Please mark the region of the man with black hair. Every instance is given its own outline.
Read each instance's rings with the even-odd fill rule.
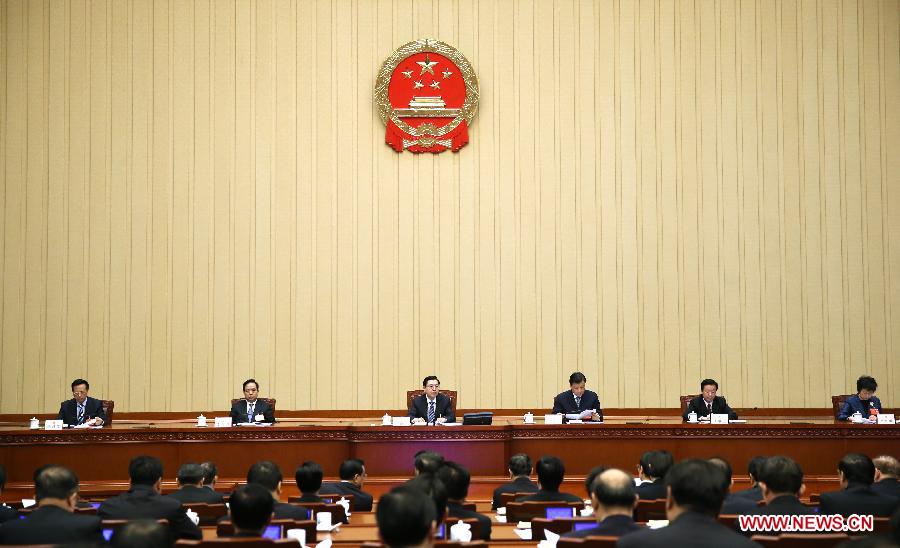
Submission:
[[[496,488],[493,493],[492,511],[502,506],[501,497],[502,493],[536,493],[540,488],[530,478],[533,469],[530,457],[524,453],[521,453],[511,456],[508,462],[508,470],[511,481]]]
[[[433,546],[433,537],[437,524],[437,514],[432,499],[418,489],[407,486],[402,486],[394,489],[380,498],[376,513],[376,518],[380,537],[385,546],[392,548],[427,548]]]
[[[596,527],[566,533],[562,537],[575,538],[581,538],[591,536],[612,536],[619,537],[640,530],[639,526],[633,521],[633,512],[638,500],[632,477],[623,471],[616,469],[607,469],[598,475],[592,483],[591,498],[594,514],[598,523]]]
[[[668,526],[654,530],[643,530],[621,537],[616,546],[623,548],[668,548],[686,546],[693,548],[717,548],[726,546],[731,548],[758,547],[754,542],[718,523],[716,519],[726,495],[724,474],[721,468],[705,460],[689,459],[674,465],[666,476],[667,495],[666,511],[669,522]]]
[[[78,497],[79,485],[78,479],[74,472],[62,466],[48,465],[39,469],[35,476],[35,492],[38,506],[24,520],[12,519],[0,526],[0,544],[9,545],[39,544],[98,543],[103,543],[101,520],[96,516],[75,514],[74,509]]]
[[[62,402],[57,418],[67,425],[72,426],[86,424],[97,426],[105,424],[107,418],[101,401],[88,395],[90,386],[87,380],[78,378],[71,383],[73,398],[69,400]]]
[[[167,519],[173,535],[179,539],[202,539],[202,532],[187,515],[179,499],[161,496],[161,486],[163,467],[159,459],[151,456],[137,456],[129,463],[129,473],[131,484],[129,491],[120,495],[106,499],[98,509],[98,515],[103,519]]]
[[[17,518],[18,514],[16,509],[10,507],[3,503],[0,503],[0,524],[6,521]],[[6,482],[6,471],[4,466],[0,464],[0,492],[2,492]]]
[[[842,491],[822,493],[820,497],[820,514],[840,514],[846,517],[855,514],[865,514],[880,517],[890,517],[900,503],[900,499],[878,493],[872,489],[875,473],[875,466],[871,459],[866,455],[859,453],[849,453],[842,458],[838,465],[838,471]]]
[[[435,452],[425,450],[421,450],[414,455],[414,475],[428,473],[435,474],[445,462],[443,456]]]
[[[373,503],[373,499],[372,495],[362,491],[366,477],[365,467],[363,459],[347,459],[340,465],[339,472],[340,482],[328,482],[323,484],[320,490],[320,494],[347,495],[354,495],[353,511],[360,511],[367,512],[372,510]]]
[[[745,514],[751,512],[757,508],[757,503],[745,497],[740,497],[729,492],[733,484],[733,474],[731,465],[724,459],[720,457],[713,457],[708,460],[720,468],[724,475],[724,488],[727,495],[719,513],[727,515]]]
[[[859,377],[856,383],[856,394],[849,397],[845,400],[838,413],[837,420],[842,421],[849,420],[854,413],[859,412],[863,419],[870,419],[870,414],[871,410],[876,410],[879,414],[882,409],[881,401],[874,394],[877,389],[877,381],[871,376],[864,375]]]
[[[243,389],[244,399],[236,401],[232,406],[230,414],[232,419],[233,424],[246,423],[273,423],[276,421],[273,408],[264,400],[259,398],[259,385],[256,380],[251,378],[246,380],[242,385]]]
[[[447,505],[448,524],[453,522],[448,518],[466,519],[473,518],[478,520],[480,527],[480,536],[471,540],[482,540],[489,541],[491,534],[491,521],[488,517],[471,510],[467,510],[463,506],[468,493],[471,478],[468,469],[457,463],[448,460],[440,469],[437,474],[438,479],[443,483],[447,491],[448,500]]]
[[[814,509],[806,506],[800,502],[799,498],[805,489],[802,469],[794,460],[784,456],[775,456],[764,460],[757,470],[757,480],[766,504],[744,513],[748,515],[806,515],[815,514]],[[779,535],[778,531],[749,531],[742,531],[749,536],[756,534],[771,535]],[[740,528],[739,522],[735,522],[735,527]]]
[[[602,422],[603,417],[598,395],[594,392],[585,389],[586,377],[582,372],[573,372],[569,379],[570,390],[558,394],[554,399],[551,414],[577,414],[582,419]]]
[[[273,516],[275,501],[267,489],[259,484],[250,483],[236,489],[229,499],[229,514],[234,527],[234,537],[261,537],[265,528]]]
[[[155,520],[141,519],[130,522],[116,530],[110,540],[111,546],[115,548],[156,548],[173,546],[174,542],[169,528]]]
[[[701,394],[691,400],[687,408],[683,413],[683,420],[687,421],[691,411],[695,412],[700,420],[711,420],[711,414],[727,414],[730,421],[738,418],[737,414],[730,408],[724,398],[716,395],[719,387],[717,381],[710,379],[704,379],[701,383]]]
[[[258,484],[269,491],[274,503],[274,519],[281,519],[304,520],[309,519],[310,513],[305,507],[280,502],[282,487],[283,476],[277,464],[271,461],[264,460],[253,464],[248,471],[247,478],[247,484]]]
[[[205,470],[201,465],[194,463],[185,463],[179,469],[177,477],[180,488],[176,491],[171,493],[167,496],[177,500],[183,504],[196,503],[219,504],[224,503],[224,495],[203,487],[205,475]]]
[[[317,495],[322,485],[322,481],[324,474],[320,465],[312,461],[305,461],[295,470],[295,477],[297,488],[301,492],[301,496],[298,502],[303,503],[324,503],[325,501]]]
[[[206,461],[200,464],[204,472],[203,487],[209,490],[217,493],[215,489],[218,478],[217,467],[215,463],[211,461]]]
[[[517,501],[527,502],[528,501],[549,501],[572,502],[584,502],[580,497],[567,493],[560,492],[559,487],[562,483],[564,478],[565,470],[563,461],[557,457],[553,456],[543,456],[538,461],[536,467],[538,479],[539,491],[532,495],[517,498]]]
[[[751,482],[751,487],[746,489],[735,492],[734,495],[747,498],[756,502],[763,500],[763,497],[761,489],[759,485],[759,471],[763,463],[767,458],[763,456],[756,456],[751,459],[748,464],[748,472]]]
[[[895,457],[887,455],[881,455],[872,460],[876,469],[872,489],[876,492],[881,494],[900,498],[900,482],[897,481],[900,476],[900,463]]]
[[[591,469],[588,473],[585,478],[584,484],[586,492],[586,499],[590,499],[592,495],[593,491],[593,486],[595,481],[598,476],[610,468],[604,465],[598,465]]]
[[[674,463],[674,459],[671,453],[665,450],[655,450],[645,452],[641,457],[638,467],[638,472],[640,479],[644,481],[637,488],[637,494],[641,500],[657,500],[666,498],[665,476]]]
[[[412,405],[408,411],[408,415],[414,424],[439,424],[447,422],[455,422],[455,418],[450,397],[440,393],[440,382],[437,376],[432,375],[424,378],[422,383],[423,393],[412,400]]]
[[[429,496],[433,503],[436,514],[435,521],[439,524],[443,522],[447,511],[448,495],[446,487],[441,480],[437,478],[436,474],[428,473],[424,473],[413,478],[404,484],[404,486],[416,489]]]

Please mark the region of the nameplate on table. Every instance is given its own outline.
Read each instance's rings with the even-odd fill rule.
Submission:
[[[877,424],[896,424],[895,418],[895,414],[877,414]]]
[[[232,417],[215,417],[214,426],[215,428],[232,427]]]
[[[711,414],[711,424],[728,424],[729,422],[727,413],[719,414]]]
[[[391,421],[392,426],[411,426],[411,422],[410,417],[406,416],[404,417],[392,417],[392,423]]]
[[[563,414],[548,414],[544,416],[544,420],[545,424],[563,424]]]
[[[44,426],[45,430],[62,430],[64,426],[62,420],[45,420],[45,424]]]

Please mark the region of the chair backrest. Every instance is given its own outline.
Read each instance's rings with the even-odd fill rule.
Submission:
[[[680,395],[680,406],[682,414],[686,411],[691,401],[699,395]]]
[[[274,540],[263,538],[249,538],[243,537],[239,538],[232,537],[228,538],[221,538],[198,540],[178,540],[174,546],[210,547],[231,546],[238,546],[242,548],[269,548],[276,545],[297,546],[297,540],[288,538]]]
[[[200,526],[212,526],[216,524],[220,518],[228,514],[228,510],[224,503],[211,504],[209,503],[186,503],[182,505],[187,509],[190,509],[198,515]]]
[[[276,398],[259,398],[257,399],[263,401],[271,407],[274,412],[276,404]],[[245,398],[235,398],[231,400],[232,406],[236,403],[244,399]]]
[[[663,520],[667,519],[666,512],[666,499],[658,499],[654,500],[639,500],[634,511],[634,521],[639,522],[646,522],[652,520]]]
[[[782,534],[778,536],[755,535],[750,539],[765,547],[769,546],[777,548],[830,548],[836,546],[849,539],[849,535],[842,533],[822,533],[820,534]]]
[[[831,397],[833,409],[833,417],[837,420],[838,413],[845,402],[852,394],[846,395],[832,395]]]
[[[113,400],[100,400],[102,408],[106,417],[105,426],[111,426],[113,422],[114,402]]]
[[[351,494],[338,494],[326,493],[317,495],[328,503],[336,503],[342,498],[349,501],[351,510],[354,508],[355,500],[355,495]],[[289,503],[300,502],[293,499],[298,499],[301,497],[297,496],[295,497],[289,497]]]
[[[319,503],[299,502],[293,504],[298,504],[309,510],[313,513],[309,516],[315,521],[315,515],[321,512],[327,512],[331,514],[332,524],[345,523],[349,523],[345,510],[341,505],[333,503]]]
[[[500,506],[504,507],[511,502],[514,502],[517,498],[522,497],[529,496],[534,494],[534,492],[518,492],[514,493],[501,493],[500,498]]]
[[[524,502],[511,502],[506,505],[507,522],[526,521],[532,521],[532,519],[540,517],[546,517],[546,508],[563,507],[568,507],[578,509],[584,507],[583,503],[577,502],[549,501],[528,501]]]
[[[573,531],[576,523],[586,523],[596,525],[596,517],[583,517],[563,518],[549,519],[541,517],[536,517],[531,520],[532,539],[536,542],[544,541],[544,531],[548,530],[559,535]]]
[[[451,408],[455,417],[457,408],[457,390],[447,390],[441,389],[440,393],[450,398]],[[411,409],[415,398],[423,393],[423,389],[407,390],[407,409]]]
[[[270,525],[281,525],[284,531],[291,529],[304,529],[306,533],[306,541],[307,545],[312,545],[316,543],[316,522],[313,520],[274,519],[270,521]],[[221,538],[234,536],[234,524],[229,520],[223,520],[216,523],[216,535]]]
[[[738,517],[736,514],[719,514],[718,519],[719,523],[733,530],[736,520],[737,522]]]
[[[557,543],[557,548],[614,548],[620,538],[611,536],[590,536],[582,538],[560,538]]]

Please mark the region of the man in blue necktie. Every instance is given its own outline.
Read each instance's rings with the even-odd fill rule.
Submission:
[[[244,399],[238,400],[233,403],[231,411],[232,422],[235,424],[244,423],[275,423],[274,408],[265,400],[259,398],[259,385],[253,378],[246,380],[243,384]]]
[[[100,426],[104,424],[107,418],[101,401],[88,396],[90,386],[87,380],[78,378],[71,383],[73,398],[62,403],[57,419],[62,420],[64,424],[71,426],[86,424],[93,426]]]
[[[414,424],[441,424],[447,422],[456,422],[450,398],[440,392],[440,380],[434,375],[426,377],[423,381],[423,394],[414,399],[408,413],[410,418]]]
[[[571,373],[569,381],[570,390],[559,394],[554,398],[552,413],[561,413],[567,415],[579,415],[580,419],[602,422],[603,417],[599,399],[596,393],[585,388],[587,379],[582,372]]]

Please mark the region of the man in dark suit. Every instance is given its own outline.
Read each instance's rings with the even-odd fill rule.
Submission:
[[[468,493],[471,478],[468,470],[459,464],[448,460],[437,474],[438,479],[443,482],[447,492],[447,513],[448,517],[445,521],[449,526],[454,523],[452,518],[461,519],[469,519],[473,518],[478,521],[480,531],[477,537],[473,535],[473,540],[480,540],[489,541],[491,536],[491,521],[488,517],[471,510],[467,510],[463,506]]]
[[[224,503],[224,496],[210,489],[203,487],[205,472],[201,465],[194,463],[185,463],[180,467],[177,477],[180,489],[166,496],[177,500],[183,504],[196,503],[219,504]]]
[[[0,524],[6,521],[17,518],[18,514],[17,510],[2,503],[0,503]],[[6,474],[5,467],[0,464],[0,492],[2,492],[6,482]]]
[[[800,503],[799,497],[804,490],[802,469],[796,462],[786,456],[775,456],[765,460],[755,471],[757,479],[765,501],[765,506],[758,506],[752,510],[745,513],[745,515],[808,515],[815,514],[815,510]],[[762,529],[750,529],[741,532],[748,536],[757,534],[777,536],[781,532]],[[740,531],[740,521],[735,521],[735,527]]]
[[[508,469],[511,482],[500,486],[494,490],[493,495],[492,509],[495,510],[503,505],[501,501],[501,495],[504,493],[535,493],[540,489],[530,478],[532,471],[532,463],[530,457],[526,454],[521,453],[511,456],[508,462]]]
[[[759,485],[759,471],[763,462],[766,460],[766,457],[760,456],[756,456],[751,459],[748,464],[748,472],[751,482],[751,487],[747,489],[741,490],[734,493],[737,496],[744,497],[757,502],[763,500],[761,488]]]
[[[579,371],[571,374],[569,380],[570,390],[559,394],[554,398],[552,414],[578,414],[583,419],[602,422],[603,417],[599,399],[596,393],[585,389],[586,379],[585,375]]]
[[[895,457],[887,455],[881,455],[872,460],[876,469],[872,488],[875,492],[886,495],[900,498],[900,482],[897,481],[900,476],[900,463]]]
[[[666,511],[669,522],[668,526],[654,530],[645,529],[621,537],[616,546],[623,548],[670,548],[678,546],[689,546],[693,548],[711,548],[728,547],[739,548],[760,546],[743,536],[718,523],[716,519],[726,495],[724,475],[720,467],[705,460],[689,459],[674,465],[666,476],[667,494]]]
[[[320,465],[312,461],[306,461],[296,469],[295,474],[296,485],[301,493],[301,496],[298,502],[303,503],[307,502],[314,503],[325,503],[325,501],[317,495],[321,487],[324,473]]]
[[[159,459],[149,456],[137,456],[129,463],[129,473],[131,484],[129,491],[120,495],[105,500],[98,509],[98,515],[103,519],[167,519],[174,538],[181,539],[202,539],[202,533],[187,515],[179,500],[161,495],[161,486],[163,467]]]
[[[864,375],[858,378],[856,385],[857,390],[857,394],[847,398],[838,413],[837,420],[842,421],[849,420],[854,413],[859,412],[862,418],[874,422],[877,418],[871,415],[872,410],[880,412],[882,408],[881,402],[874,394],[877,389],[877,382],[873,377]]]
[[[639,477],[644,481],[637,488],[637,494],[641,500],[657,500],[666,498],[665,476],[674,463],[673,455],[669,452],[664,450],[646,451],[642,456],[638,466]]]
[[[632,477],[620,469],[607,469],[595,478],[592,484],[591,502],[598,522],[596,527],[570,532],[561,536],[569,538],[582,538],[590,536],[610,536],[619,537],[642,529],[633,520],[633,513],[638,499]]]
[[[413,399],[412,405],[408,411],[409,418],[416,424],[436,424],[448,422],[456,422],[450,398],[440,393],[440,380],[434,375],[423,378],[423,394]]]
[[[257,538],[261,537],[273,514],[275,501],[270,494],[263,486],[256,484],[247,484],[235,490],[229,501],[229,514],[235,530],[234,537]]]
[[[710,414],[727,414],[730,421],[738,418],[737,414],[730,408],[724,398],[716,395],[718,388],[718,382],[712,379],[704,379],[701,383],[701,395],[696,397],[692,400],[683,414],[683,418],[686,422],[691,411],[695,412],[701,420],[710,420]]]
[[[247,484],[259,484],[269,491],[274,501],[274,519],[281,519],[304,520],[309,519],[309,511],[305,507],[280,502],[280,498],[282,487],[283,476],[278,465],[271,461],[260,461],[251,466],[247,475]]]
[[[379,536],[384,544],[388,548],[401,547],[432,546],[434,532],[439,519],[433,500],[425,493],[421,489],[405,484],[380,497],[376,513]]]
[[[62,402],[57,419],[62,420],[65,425],[71,426],[85,424],[96,426],[103,425],[106,421],[106,415],[103,409],[101,401],[88,396],[89,388],[89,384],[87,380],[81,379],[77,379],[72,382],[71,386],[73,399]]]
[[[745,514],[751,512],[757,508],[757,503],[745,497],[741,497],[731,493],[730,490],[733,485],[733,474],[731,465],[724,459],[719,457],[715,457],[708,460],[712,463],[720,468],[724,475],[724,482],[723,487],[726,493],[726,497],[720,511],[721,514],[730,515]]]
[[[866,514],[878,517],[890,517],[900,503],[900,499],[878,493],[872,489],[875,473],[875,465],[868,456],[858,453],[851,453],[844,456],[838,464],[839,478],[842,490],[835,492],[822,493],[820,497],[820,514],[840,514],[846,517],[855,514]]]
[[[243,384],[243,391],[245,399],[239,400],[232,405],[231,412],[232,424],[246,423],[275,423],[274,409],[265,401],[258,398],[259,392],[259,386],[255,379],[248,379]]]
[[[217,467],[214,461],[205,461],[200,464],[204,472],[203,488],[218,494],[221,494],[216,491],[216,484],[218,480]]]
[[[38,470],[35,475],[35,490],[38,507],[23,520],[13,519],[0,526],[0,543],[4,545],[90,543],[103,543],[101,520],[95,516],[73,514],[78,495],[79,484],[77,476],[69,469],[61,466],[49,465]]]
[[[580,497],[567,493],[560,492],[559,487],[563,482],[565,470],[564,464],[562,460],[554,456],[544,456],[539,459],[536,465],[538,480],[539,490],[532,495],[516,498],[519,502],[536,501],[584,502]]]
[[[360,459],[347,459],[340,465],[339,472],[340,482],[332,482],[324,483],[319,491],[323,495],[329,494],[340,495],[354,495],[353,511],[359,511],[368,512],[372,510],[373,502],[373,496],[362,491],[366,476],[364,461]]]

